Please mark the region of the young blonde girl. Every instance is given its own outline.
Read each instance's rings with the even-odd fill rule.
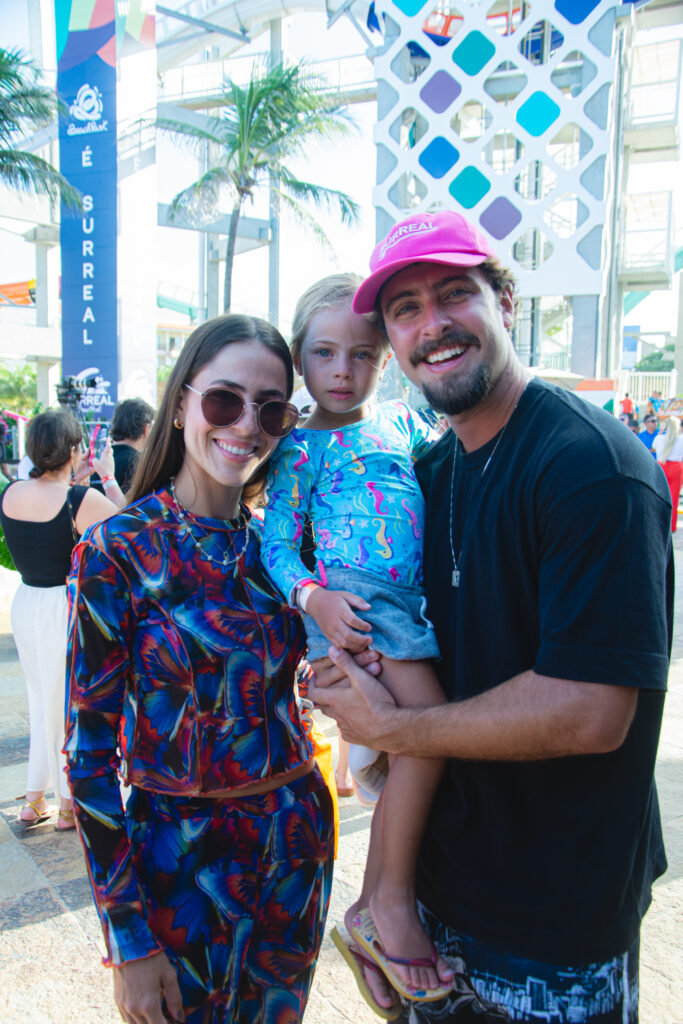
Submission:
[[[326,656],[330,643],[356,653],[371,645],[381,654],[381,680],[400,706],[416,706],[445,700],[429,660],[439,655],[433,628],[424,615],[425,603],[421,587],[423,500],[413,469],[413,461],[438,435],[403,402],[375,403],[375,388],[389,357],[388,342],[369,317],[353,313],[351,302],[361,278],[340,273],[317,282],[300,298],[295,311],[291,349],[294,362],[316,404],[310,418],[281,443],[274,456],[268,486],[263,553],[264,565],[288,601],[304,613],[310,661]],[[382,792],[375,811],[362,893],[345,918],[354,943],[334,934],[335,942],[350,963],[375,1011],[390,1017],[399,1011],[374,1000],[358,965],[376,970],[379,965],[395,988],[409,999],[437,999],[449,989],[450,972],[437,956],[420,923],[415,904],[414,877],[419,845],[443,763],[403,756],[392,758],[385,787],[377,752],[352,748],[351,763],[364,788]],[[300,549],[306,517],[312,522],[316,545],[317,569],[312,575],[301,560]]]

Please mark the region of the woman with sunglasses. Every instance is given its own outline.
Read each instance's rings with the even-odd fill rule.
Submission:
[[[114,977],[115,998],[123,1019],[131,1024],[158,1024],[170,1020],[199,1024],[294,1024],[302,1019],[324,926],[331,884],[333,835],[332,801],[315,763],[295,702],[294,678],[306,642],[300,618],[280,598],[260,564],[260,528],[248,505],[260,496],[271,451],[296,423],[291,358],[282,336],[264,321],[230,314],[201,325],[188,340],[170,376],[162,403],[127,497],[132,504],[85,535],[76,549],[70,583],[70,639],[68,672],[67,761],[76,817]],[[120,795],[118,773],[132,787],[124,810]]]

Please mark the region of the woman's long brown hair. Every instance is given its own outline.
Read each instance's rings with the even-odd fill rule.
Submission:
[[[290,399],[293,388],[293,369],[291,357],[286,343],[276,328],[261,319],[242,315],[228,314],[210,320],[199,326],[188,338],[168,379],[161,403],[144,450],[138,463],[126,500],[131,503],[152,491],[167,485],[172,477],[178,473],[184,461],[185,447],[183,430],[174,428],[173,422],[178,412],[182,390],[225,346],[238,342],[252,341],[260,343],[280,358],[286,371],[287,387],[286,399]],[[257,470],[245,486],[242,497],[249,504],[256,503],[263,493],[268,467],[267,459]]]

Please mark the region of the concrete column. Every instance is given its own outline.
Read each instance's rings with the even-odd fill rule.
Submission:
[[[118,173],[118,222],[117,253],[118,297],[117,309],[118,333],[118,400],[138,396],[155,405],[157,392],[157,307],[156,303],[157,183],[157,168],[152,154],[147,154],[141,145],[130,173]],[[157,84],[156,50],[153,46],[141,45],[133,51],[119,56],[117,71],[117,115],[120,124],[143,111],[155,109]]]
[[[280,175],[271,175],[269,189],[269,203],[270,239],[268,254],[269,260],[268,282],[269,286],[268,303],[268,320],[272,325],[277,327],[279,322],[279,278],[280,244],[279,221],[280,208],[279,197],[277,190],[280,184]],[[282,39],[282,22],[280,18],[269,21],[270,39],[270,65],[271,69],[282,63],[283,58]]]
[[[572,311],[571,371],[582,375],[587,378],[597,377],[600,371],[597,365],[598,356],[599,296],[595,295],[580,295],[571,297]]]
[[[219,308],[222,312],[222,303],[219,299],[220,279],[220,235],[210,232],[207,236],[206,290],[206,315],[208,319],[219,315]]]
[[[59,232],[56,227],[45,225],[39,225],[22,235],[25,240],[35,244],[36,315],[36,326],[49,327],[57,317],[58,301],[59,255],[57,248],[59,241]]]
[[[48,246],[36,242],[35,250],[36,264],[36,291],[35,295],[36,315],[36,326],[41,327],[47,327],[49,323],[48,278]]]
[[[676,391],[678,395],[683,394],[683,271],[678,274],[678,306],[677,329],[675,339],[674,362],[674,367],[677,372],[677,380]]]
[[[56,387],[60,377],[60,363],[48,358],[39,357],[36,359],[37,369],[36,379],[37,381],[37,400],[44,408],[48,408],[55,402],[56,394]]]

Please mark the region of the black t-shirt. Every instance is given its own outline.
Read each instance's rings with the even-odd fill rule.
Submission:
[[[111,446],[114,460],[114,475],[117,483],[124,494],[130,487],[139,459],[139,452],[131,446],[117,441]],[[106,496],[106,492],[97,473],[93,473],[90,478],[90,485]]]
[[[128,444],[120,443],[113,443],[112,450],[114,459],[115,471],[115,478],[121,490],[124,494],[130,487],[139,459],[139,454],[137,450]]]
[[[459,589],[451,587],[452,559],[449,532],[454,436],[450,431],[415,467],[427,502],[424,559],[425,589],[442,656],[437,671],[448,698],[455,701],[481,693],[529,669],[551,677],[640,688],[636,717],[622,747],[613,753],[527,762],[450,761],[435,802],[423,845],[418,880],[419,895],[436,914],[462,932],[518,954],[556,963],[578,964],[608,958],[630,947],[649,902],[651,882],[666,869],[653,773],[667,677],[672,622],[673,584],[669,497],[665,477],[643,445],[623,424],[568,392],[534,380],[527,387],[504,433],[479,450],[459,456],[454,482],[453,541],[461,576]],[[481,475],[499,437],[501,443]]]

